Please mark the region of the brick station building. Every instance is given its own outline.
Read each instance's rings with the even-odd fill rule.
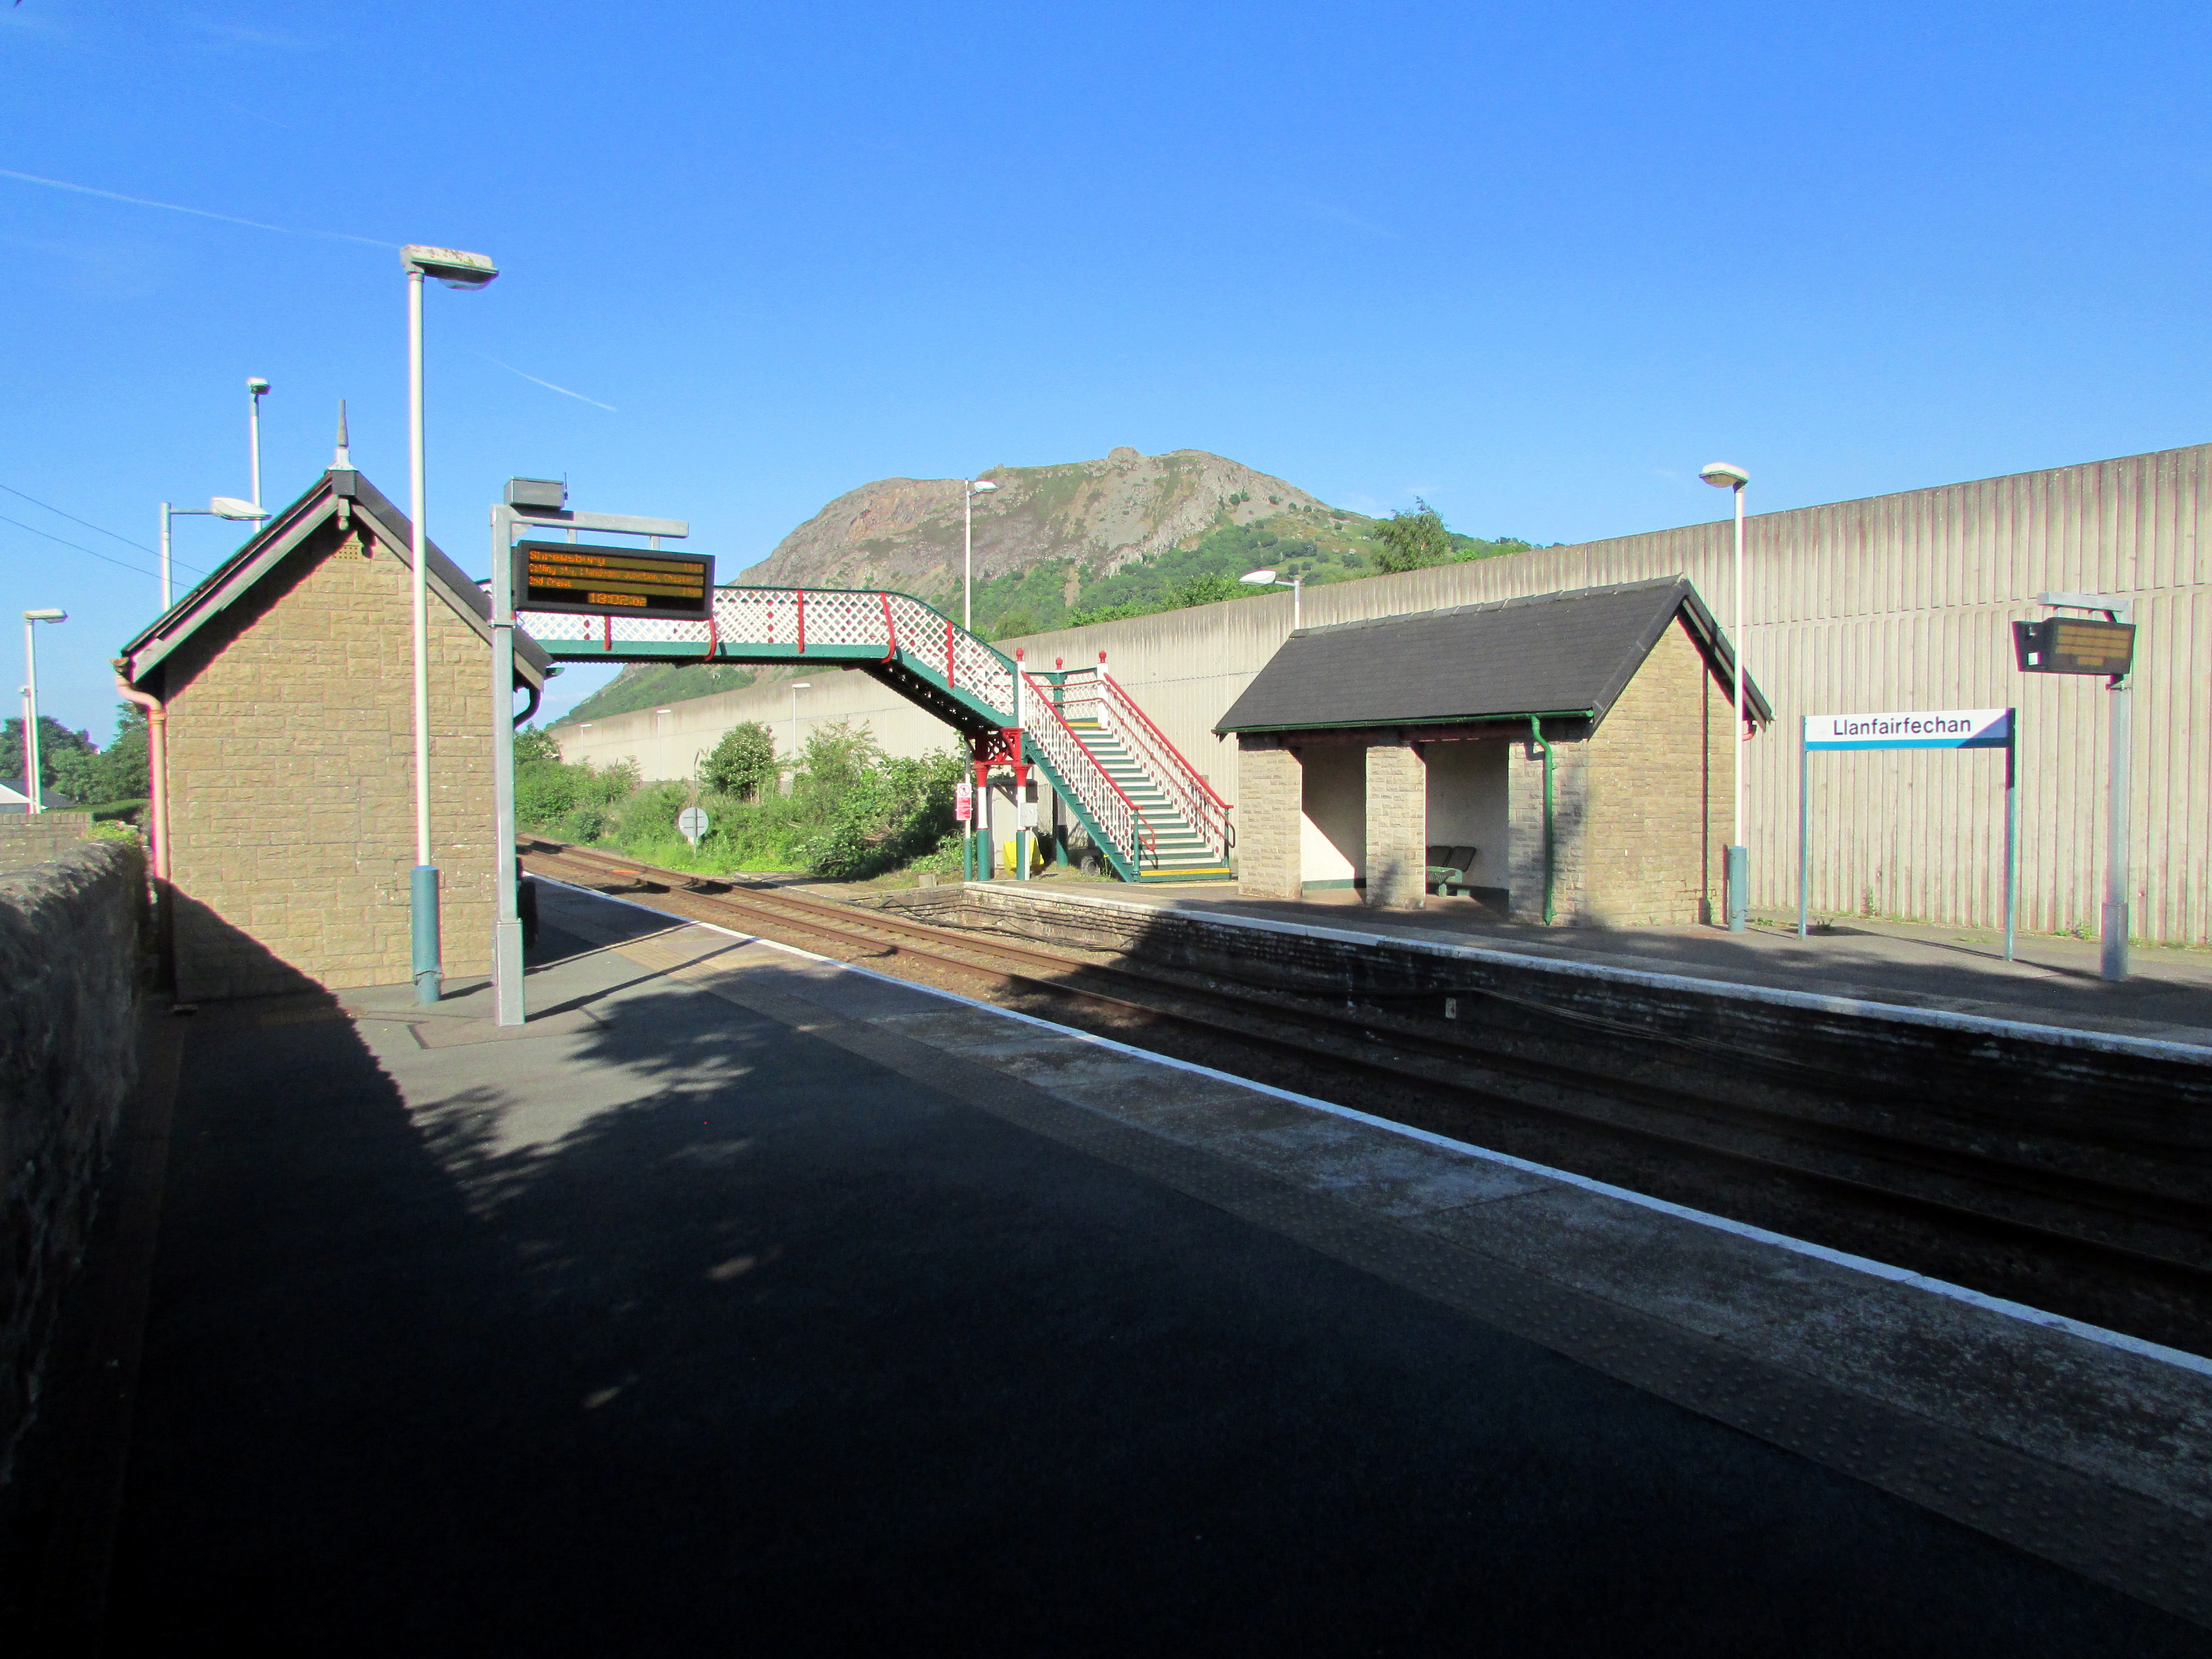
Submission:
[[[404,982],[410,979],[410,872],[415,865],[410,520],[356,470],[337,465],[124,649],[121,678],[162,703],[167,723],[170,884],[178,996],[195,1000]],[[488,601],[476,583],[432,544],[427,568],[433,860],[441,869],[443,968],[449,979],[488,974],[493,925],[491,721],[494,716]],[[537,696],[550,665],[540,648],[518,635],[514,685]]]
[[[1559,592],[1298,631],[1284,643],[1214,729],[1239,739],[1238,870],[1242,896],[1292,900],[1320,887],[1360,887],[1368,903],[1388,908],[1482,902],[1519,921],[1615,925],[1679,925],[1712,921],[1723,910],[1735,762],[1731,647],[1688,580],[1676,579]],[[1771,720],[1765,698],[1746,680],[1746,716],[1753,733]]]

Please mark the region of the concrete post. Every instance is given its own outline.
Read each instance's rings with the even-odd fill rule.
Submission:
[[[1301,845],[1303,767],[1296,752],[1279,746],[1242,746],[1239,763],[1237,868],[1240,898],[1293,900],[1301,896]]]
[[[1426,763],[1419,750],[1406,742],[1370,744],[1365,750],[1366,830],[1364,899],[1369,905],[1385,908],[1421,908],[1425,902]]]

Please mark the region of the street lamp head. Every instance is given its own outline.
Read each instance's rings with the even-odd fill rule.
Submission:
[[[211,498],[209,511],[213,516],[234,520],[257,521],[267,519],[270,515],[250,501],[234,497],[216,496]]]
[[[66,612],[59,608],[43,608],[33,610],[27,610],[21,613],[26,623],[60,623],[67,620]]]
[[[793,692],[811,689],[811,683],[803,681],[793,683],[790,688]]]
[[[269,392],[270,388],[270,382],[264,377],[250,377],[246,384],[250,393],[257,398]]]
[[[975,494],[994,492],[1000,486],[993,481],[977,479],[969,483],[970,492]]]
[[[465,251],[421,245],[410,245],[401,249],[403,265],[410,273],[430,276],[453,289],[479,289],[497,276],[497,266],[489,256]]]
[[[1699,476],[1704,481],[1716,487],[1740,489],[1747,484],[1749,473],[1741,467],[1722,462],[1713,462],[1700,469]]]
[[[1238,579],[1241,583],[1259,586],[1274,585],[1277,580],[1277,572],[1271,568],[1256,570],[1248,573]]]

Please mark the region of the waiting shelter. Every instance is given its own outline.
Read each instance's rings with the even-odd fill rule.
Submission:
[[[1711,921],[1723,908],[1735,764],[1732,648],[1687,578],[1675,577],[1310,629],[1293,633],[1214,728],[1239,739],[1238,878],[1243,896],[1283,900],[1328,887],[1357,887],[1376,906],[1419,908],[1431,901],[1480,901],[1522,921],[1672,926]],[[1747,738],[1771,720],[1767,702],[1746,678]]]
[[[195,1000],[404,982],[410,978],[410,873],[416,862],[412,709],[411,526],[407,516],[349,465],[336,465],[127,646],[117,665],[123,684],[165,732],[166,761],[155,780],[156,870],[166,865],[178,995]],[[489,973],[494,917],[492,720],[513,703],[491,686],[489,605],[479,586],[432,544],[427,562],[431,842],[441,879],[442,961],[449,978]],[[525,636],[516,641],[514,685],[536,704],[550,662]]]

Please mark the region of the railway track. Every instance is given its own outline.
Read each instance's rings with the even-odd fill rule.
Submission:
[[[2212,1205],[2049,1167],[1653,1082],[1599,1074],[1583,1064],[1480,1048],[1418,1016],[1079,956],[1022,939],[933,925],[823,899],[655,867],[582,848],[525,842],[524,867],[550,878],[610,892],[686,920],[708,921],[1045,1014],[1066,1024],[1552,1164],[2198,1352],[2212,1351]]]

